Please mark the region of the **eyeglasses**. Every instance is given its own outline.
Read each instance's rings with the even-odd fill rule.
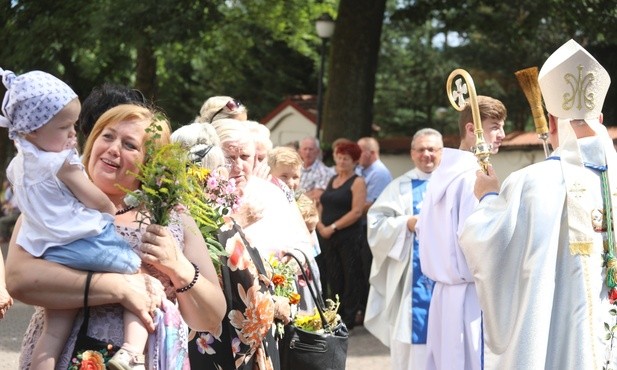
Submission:
[[[239,168],[242,166],[238,163],[238,162],[237,158],[233,158],[228,156],[225,156],[225,164],[224,166],[230,171],[235,166]]]
[[[424,148],[412,148],[413,151],[417,153],[423,153],[426,151],[427,151],[432,154],[438,152],[442,150],[442,148],[439,148],[428,147]]]
[[[214,120],[214,118],[226,109],[227,109],[229,113],[233,113],[238,110],[245,107],[244,106],[240,101],[236,99],[233,99],[229,101],[221,108],[211,117],[210,122],[211,124]]]

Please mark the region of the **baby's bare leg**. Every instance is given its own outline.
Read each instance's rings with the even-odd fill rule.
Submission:
[[[124,326],[124,336],[125,342],[121,347],[134,354],[140,354],[144,353],[149,333],[143,323],[138,317],[128,310],[125,309],[123,314]]]

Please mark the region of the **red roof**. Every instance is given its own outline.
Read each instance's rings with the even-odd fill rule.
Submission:
[[[289,106],[291,106],[313,123],[316,123],[317,119],[317,95],[293,95],[288,97],[267,115],[260,120],[261,124],[266,124],[284,109]]]
[[[534,150],[532,149],[542,150],[542,142],[538,137],[537,132],[528,132],[517,131],[507,134],[501,145],[500,150]],[[409,150],[412,137],[408,136],[398,136],[378,139],[380,146],[381,153],[399,153],[408,152]],[[443,138],[444,142],[444,146],[452,148],[458,148],[460,140],[458,135],[445,135]],[[617,127],[607,127],[607,130],[614,143],[617,138]]]

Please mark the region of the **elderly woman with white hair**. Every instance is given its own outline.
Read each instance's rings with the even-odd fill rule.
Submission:
[[[220,278],[225,292],[228,308],[220,328],[215,332],[191,332],[189,336],[189,356],[191,367],[198,369],[279,369],[279,354],[272,330],[274,318],[287,322],[289,320],[290,308],[288,300],[272,296],[268,282],[258,277],[267,275],[262,257],[257,249],[251,246],[245,238],[240,226],[231,217],[224,217],[225,223],[218,232],[218,240],[231,258],[223,258]],[[172,135],[172,141],[180,144],[188,150],[191,160],[210,170],[220,169],[226,162],[215,130],[210,124],[194,123],[178,128]],[[237,179],[244,181],[233,168],[233,182]],[[219,171],[226,177],[229,171]]]
[[[213,170],[225,165],[225,159],[224,154],[220,146],[220,141],[212,125],[200,123],[192,123],[181,127],[174,131],[171,135],[171,141],[175,143],[179,143],[189,151],[189,159],[193,162],[199,164],[203,167]]]
[[[244,226],[245,232],[255,247],[263,253],[279,252],[283,250],[301,249],[307,254],[311,252],[312,241],[296,205],[290,205],[287,199],[280,189],[270,182],[253,175],[256,150],[255,140],[251,133],[250,129],[234,120],[217,120],[213,125],[216,130],[221,142],[221,146],[228,162],[231,166],[230,171],[230,178],[235,178],[242,193],[243,205],[238,213],[244,219],[248,221]],[[243,217],[242,212],[248,212],[250,217]]]
[[[242,194],[242,205],[233,216],[241,222],[245,233],[251,244],[259,250],[262,255],[267,256],[273,254],[280,256],[285,252],[293,252],[302,251],[308,258],[315,276],[314,280],[320,289],[319,278],[320,274],[314,259],[314,243],[297,205],[290,203],[284,193],[273,183],[255,175],[253,169],[255,159],[255,138],[247,127],[234,120],[218,120],[213,124],[219,136],[222,147],[230,167],[230,178],[238,179],[238,185]],[[299,305],[299,310],[312,312],[314,304],[310,299],[302,299]],[[311,297],[308,291],[304,292],[305,287],[301,287],[300,294],[305,298]],[[294,253],[303,260],[303,254]]]

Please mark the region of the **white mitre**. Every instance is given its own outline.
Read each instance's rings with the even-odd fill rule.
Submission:
[[[590,199],[588,189],[590,185],[589,177],[584,175],[583,165],[576,136],[572,127],[571,120],[584,120],[604,143],[605,163],[608,167],[608,176],[611,190],[609,194],[617,194],[617,155],[606,129],[600,122],[603,104],[610,84],[610,78],[607,72],[593,56],[574,40],[569,40],[558,49],[546,60],[539,73],[538,79],[547,111],[558,119],[559,148],[555,153],[561,157],[561,163],[567,190],[567,202],[570,243],[570,251],[574,254],[588,254],[592,246],[589,223],[589,208],[593,203]],[[612,203],[613,215],[617,209],[617,200],[613,195]]]
[[[553,53],[546,61],[540,70],[538,78],[547,111],[556,117],[574,119],[595,119],[600,116],[604,101],[611,81],[607,72],[592,55],[574,40],[569,40]]]

